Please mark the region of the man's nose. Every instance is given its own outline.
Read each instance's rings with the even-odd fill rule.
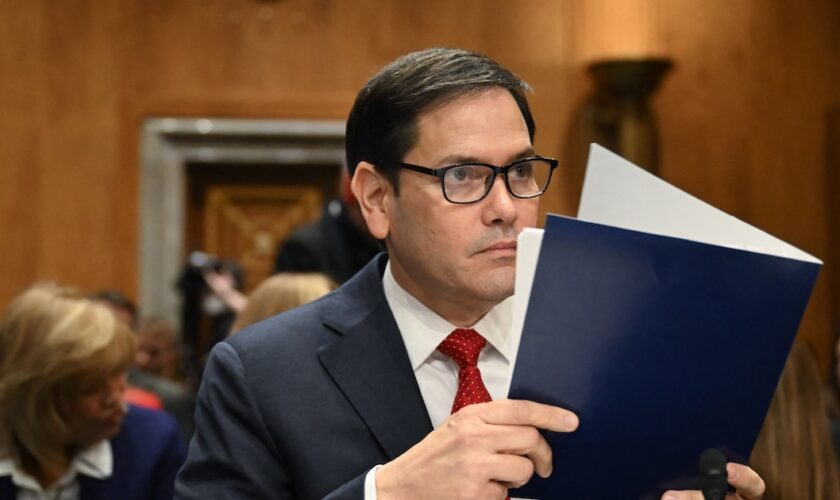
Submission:
[[[516,220],[518,216],[514,198],[511,194],[508,189],[503,175],[499,173],[496,177],[491,188],[484,201],[486,205],[483,214],[485,224],[509,224]]]

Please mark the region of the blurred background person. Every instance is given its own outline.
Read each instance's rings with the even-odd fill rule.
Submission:
[[[127,326],[133,331],[137,328],[138,315],[136,306],[132,300],[122,293],[116,290],[110,289],[102,289],[92,294],[90,298],[108,308],[117,318],[120,321]]]
[[[212,347],[228,335],[238,310],[238,304],[226,296],[220,296],[218,291],[208,280],[208,276],[213,276],[226,282],[225,290],[230,290],[230,296],[242,295],[240,291],[244,285],[244,273],[242,267],[233,259],[222,259],[215,255],[198,250],[192,250],[188,255],[176,283],[176,288],[180,296],[180,316],[184,366],[190,380],[197,381],[200,377],[207,354]]]
[[[362,217],[358,202],[350,190],[346,169],[342,169],[342,195],[327,202],[319,219],[313,222],[300,227],[290,234],[278,250],[274,272],[317,272],[324,273],[337,283],[342,284],[350,278],[382,250],[378,243],[370,234]]]
[[[829,406],[830,430],[834,447],[836,453],[840,458],[840,331],[838,331],[833,344],[831,369],[829,377],[829,382],[826,389],[826,398]]]
[[[222,269],[218,270],[210,268],[202,270],[201,274],[208,289],[212,292],[213,296],[224,304],[224,308],[238,314],[246,308],[248,299],[246,295],[240,291],[235,276],[230,271]]]
[[[803,499],[826,500],[840,498],[840,471],[837,458],[830,437],[826,403],[822,383],[815,358],[805,342],[797,339],[794,343],[751,458],[751,466],[764,478],[767,488],[763,500],[799,500]]]
[[[139,406],[155,409],[162,409],[175,417],[184,440],[188,441],[194,431],[193,414],[195,403],[195,396],[193,390],[163,376],[163,371],[173,369],[168,366],[173,360],[175,330],[170,324],[164,325],[161,320],[150,319],[144,322],[141,328],[136,333],[138,347],[136,356],[127,378],[129,389],[127,400]],[[104,305],[114,313],[116,317],[134,331],[139,323],[134,303],[122,293],[114,290],[102,290],[93,294],[90,298]]]
[[[185,450],[174,419],[162,412],[126,405],[123,400],[127,370],[134,360],[135,340],[131,330],[104,307],[72,290],[51,285],[36,285],[13,300],[0,318],[0,498],[11,499],[172,499],[175,474],[185,458]]]
[[[316,273],[279,273],[265,280],[257,286],[247,299],[244,309],[238,314],[231,331],[235,333],[246,326],[320,298],[336,288],[336,283],[324,274]]]
[[[164,318],[155,316],[141,320],[136,332],[137,344],[137,353],[135,366],[142,371],[179,383],[184,384],[184,376],[181,364],[181,355],[177,340],[177,334],[174,325]]]

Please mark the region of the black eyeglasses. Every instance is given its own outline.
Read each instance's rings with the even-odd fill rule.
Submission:
[[[374,163],[380,166],[390,166],[405,169],[440,178],[443,195],[450,203],[461,204],[475,203],[485,198],[492,188],[497,174],[503,174],[507,189],[512,196],[524,199],[537,197],[543,194],[548,187],[553,170],[558,166],[558,160],[537,156],[533,156],[517,160],[501,167],[490,164],[475,162],[457,164],[434,169],[402,162],[383,160]]]

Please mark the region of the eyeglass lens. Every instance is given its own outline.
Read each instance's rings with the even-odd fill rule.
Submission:
[[[479,200],[491,189],[494,178],[493,168],[482,165],[463,165],[451,169],[446,172],[443,179],[444,193],[450,201],[458,203],[466,203]],[[543,160],[535,159],[516,163],[509,168],[507,175],[508,185],[512,194],[518,197],[532,197],[541,194],[547,186],[551,170],[550,163]]]

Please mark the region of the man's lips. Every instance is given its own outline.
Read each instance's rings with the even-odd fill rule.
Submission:
[[[481,250],[479,253],[500,254],[515,254],[517,246],[516,241],[504,241],[492,245]]]

